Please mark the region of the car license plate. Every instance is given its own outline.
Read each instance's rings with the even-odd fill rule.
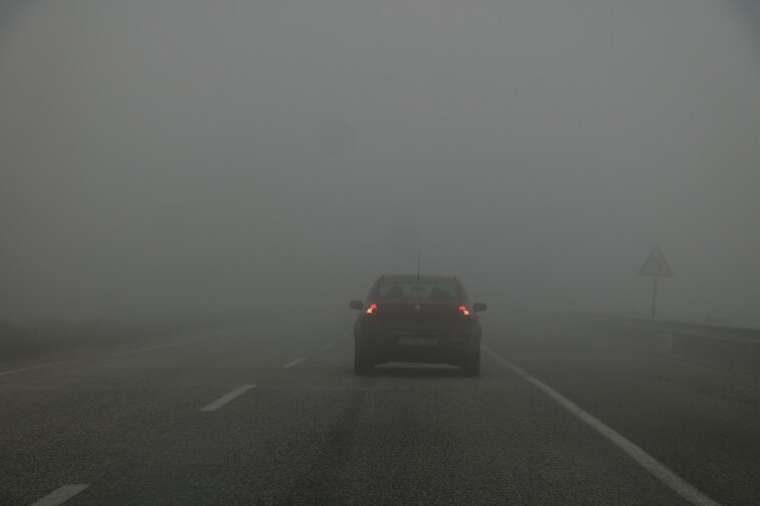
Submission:
[[[439,340],[435,338],[423,338],[405,337],[398,340],[399,345],[408,346],[437,346]]]

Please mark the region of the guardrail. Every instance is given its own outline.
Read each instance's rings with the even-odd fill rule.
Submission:
[[[663,321],[605,315],[593,315],[596,321],[607,327],[606,336],[620,339],[627,345],[655,355],[666,355],[672,358],[697,364],[736,376],[741,376],[752,382],[752,388],[756,405],[760,410],[760,330],[756,329],[717,326],[683,322]]]

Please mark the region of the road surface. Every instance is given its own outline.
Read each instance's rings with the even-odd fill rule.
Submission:
[[[486,315],[482,377],[463,378],[455,368],[427,366],[385,366],[364,378],[352,374],[352,345],[347,326],[326,326],[286,335],[249,328],[162,339],[136,347],[85,354],[59,354],[49,363],[42,357],[4,365],[0,377],[0,505],[207,504],[643,504],[760,504],[760,417],[741,386],[698,366],[629,350],[612,339],[611,330],[578,319],[538,318],[490,327]],[[642,451],[638,459],[626,452],[626,443]]]

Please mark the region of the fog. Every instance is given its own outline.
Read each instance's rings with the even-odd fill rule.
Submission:
[[[347,300],[363,296],[373,278],[383,272],[414,271],[419,249],[424,272],[459,274],[475,299],[489,301],[493,313],[517,305],[647,314],[650,284],[636,274],[647,253],[659,243],[677,275],[661,283],[661,315],[676,319],[725,318],[736,324],[759,325],[760,271],[760,13],[753,3],[709,0],[452,1],[440,0],[137,1],[9,2],[0,13],[0,171],[0,319],[195,316],[239,317],[286,309],[306,315],[347,310]]]

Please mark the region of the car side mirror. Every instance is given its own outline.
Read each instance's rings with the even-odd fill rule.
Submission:
[[[359,300],[352,300],[349,305],[351,309],[357,310],[361,310],[364,308],[364,304]]]
[[[487,310],[487,304],[483,303],[474,303],[473,306],[473,312],[477,313],[478,312],[482,312]]]

